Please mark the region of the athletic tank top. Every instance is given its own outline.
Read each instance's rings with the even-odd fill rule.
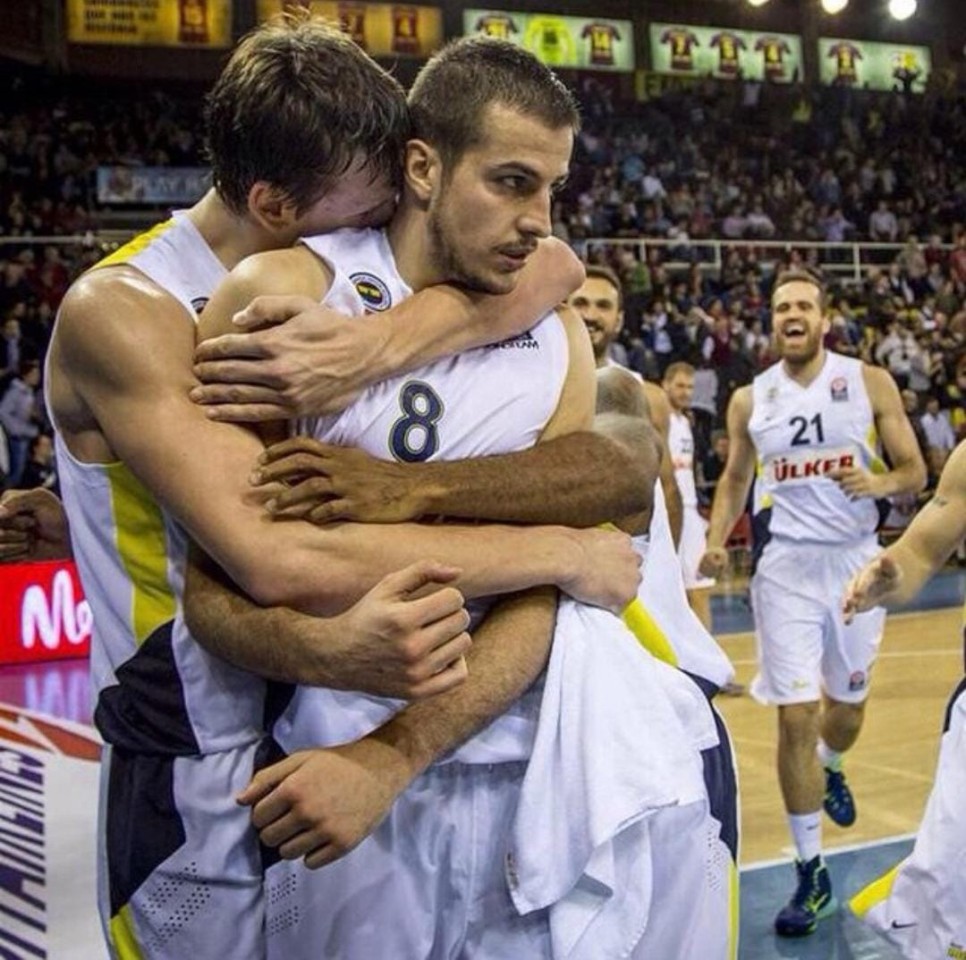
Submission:
[[[851,500],[826,474],[837,469],[858,466],[879,474],[887,469],[880,455],[871,404],[866,390],[860,361],[830,352],[821,371],[808,387],[799,385],[786,374],[780,362],[755,378],[753,385],[753,409],[748,428],[758,456],[754,504],[756,529],[765,535],[812,542],[845,543],[861,540],[875,533],[880,519],[880,504],[870,498]]]
[[[550,313],[524,334],[491,346],[475,349],[373,386],[343,413],[303,421],[298,431],[326,442],[359,447],[375,457],[411,463],[511,453],[534,445],[557,407],[569,367],[569,350],[565,331],[556,313]],[[398,272],[384,231],[340,231],[302,241],[335,272],[325,304],[341,312],[360,316],[369,311],[386,309],[413,293]],[[276,727],[276,738],[289,751],[309,743],[334,744],[359,738],[378,726],[402,706],[398,701],[339,691],[299,688],[292,703]],[[455,753],[454,758],[466,762],[493,762],[527,756],[539,707],[539,682],[507,711]],[[471,608],[476,621],[487,605],[476,603]]]
[[[121,461],[103,464],[81,462],[72,455],[58,434],[55,440],[63,498],[68,513],[74,555],[94,619],[91,653],[92,680],[96,698],[95,721],[105,741],[127,749],[170,755],[190,755],[218,751],[257,739],[262,731],[266,684],[210,655],[192,639],[183,621],[182,602],[188,545],[188,535]],[[190,323],[227,272],[182,211],[121,247],[92,269],[125,264],[133,266],[183,304]]]
[[[694,471],[694,442],[690,421],[685,415],[672,410],[670,416],[668,444],[676,481],[682,500],[682,505],[687,508],[696,508],[698,504]]]

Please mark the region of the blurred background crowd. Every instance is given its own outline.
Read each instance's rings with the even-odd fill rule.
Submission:
[[[553,207],[553,230],[588,261],[612,265],[624,284],[625,324],[615,358],[656,380],[671,362],[685,359],[698,369],[693,411],[700,489],[709,498],[727,452],[722,419],[730,394],[773,361],[768,309],[771,278],[784,265],[807,265],[821,272],[831,287],[829,348],[886,367],[898,384],[934,477],[966,427],[966,96],[933,86],[922,95],[828,87],[706,80],[643,102],[621,99],[612,86],[584,76],[577,83],[585,119],[570,180]],[[57,485],[50,433],[39,390],[44,355],[59,302],[73,278],[103,255],[105,229],[136,231],[131,216],[97,200],[97,167],[179,167],[204,165],[198,94],[156,84],[149,96],[106,96],[96,83],[73,85],[29,67],[6,65],[0,72],[0,430],[0,482],[7,486]],[[167,210],[143,206],[134,214],[145,225],[164,217]]]

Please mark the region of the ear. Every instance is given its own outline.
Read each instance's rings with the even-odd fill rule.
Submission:
[[[273,232],[279,232],[291,229],[298,219],[296,213],[296,204],[275,186],[265,181],[258,181],[251,187],[248,197],[248,210],[251,217],[261,226]]]
[[[424,204],[428,204],[437,193],[442,180],[442,161],[437,151],[425,141],[415,139],[408,141],[405,151],[404,175],[407,186],[413,195]]]

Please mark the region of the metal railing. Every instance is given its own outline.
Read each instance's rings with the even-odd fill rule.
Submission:
[[[631,248],[642,262],[647,262],[649,250],[655,248],[667,251],[668,257],[661,262],[671,271],[684,271],[696,264],[705,274],[719,273],[724,266],[727,253],[732,250],[754,253],[757,261],[765,270],[771,270],[794,249],[807,257],[810,250],[816,250],[818,265],[826,272],[857,283],[865,279],[870,269],[880,269],[891,264],[906,245],[902,243],[877,243],[867,242],[833,243],[785,239],[753,240],[714,239],[681,241],[661,238],[635,238],[625,239],[596,237],[574,242],[574,246],[586,257],[603,248],[608,249]],[[952,249],[951,245],[943,244],[944,252]]]

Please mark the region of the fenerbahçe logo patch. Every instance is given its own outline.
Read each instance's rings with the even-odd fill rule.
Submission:
[[[364,272],[351,274],[349,278],[366,307],[374,311],[383,311],[391,307],[391,296],[388,287],[381,279],[372,274]]]

